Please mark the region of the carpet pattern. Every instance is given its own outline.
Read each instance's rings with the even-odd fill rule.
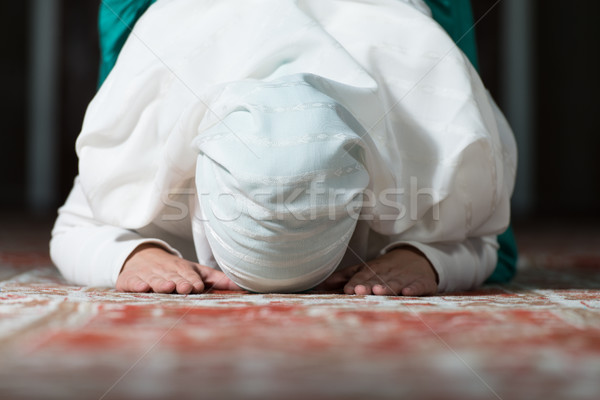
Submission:
[[[5,235],[0,248],[0,399],[208,399],[212,398],[277,399],[600,399],[600,231],[579,231],[565,242],[564,235],[541,229],[524,232],[518,236],[523,255],[518,278],[509,285],[487,285],[479,291],[418,298],[406,297],[351,296],[335,293],[313,293],[297,295],[260,295],[243,292],[212,292],[200,295],[128,294],[104,288],[84,288],[67,284],[49,261],[44,238],[32,240]]]

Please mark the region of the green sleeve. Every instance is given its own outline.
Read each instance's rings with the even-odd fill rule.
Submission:
[[[505,283],[510,281],[515,276],[517,269],[518,252],[515,238],[511,225],[505,232],[498,236],[499,247],[498,254],[498,259],[496,267],[491,276],[487,279],[486,283]]]
[[[445,29],[450,36],[467,56],[475,68],[478,69],[478,64],[475,33],[473,26],[473,18],[470,0],[424,0],[431,9],[433,18]]]
[[[133,27],[139,18],[156,0],[103,0],[100,5],[98,23],[100,46],[101,55],[100,59],[99,86],[103,83],[107,76],[114,66],[120,51]]]
[[[99,85],[101,84],[112,69],[123,45],[136,22],[139,18],[155,0],[102,0],[99,12],[99,27],[101,58]],[[478,69],[475,35],[470,0],[425,0],[431,9],[434,17],[456,42],[473,64]],[[511,226],[497,238],[499,243],[498,262],[496,268],[486,282],[507,282],[516,274],[517,252],[517,247]]]
[[[466,55],[477,70],[478,68],[477,54],[474,24],[470,0],[425,0],[432,12],[433,17],[448,33]],[[518,252],[515,238],[511,225],[505,232],[498,236],[499,248],[497,265],[492,275],[488,278],[487,283],[504,283],[510,281],[516,273],[516,269]]]

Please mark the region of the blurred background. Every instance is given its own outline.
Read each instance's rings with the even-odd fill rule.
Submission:
[[[589,0],[573,0],[569,2],[552,0],[473,0],[482,79],[505,112],[514,129],[519,147],[519,174],[513,201],[514,221],[565,220],[596,221],[600,210],[600,114],[598,96],[600,92],[600,75],[595,55],[600,47],[600,2]],[[100,0],[0,0],[0,50],[0,75],[3,87],[0,106],[3,132],[0,136],[0,215],[38,215],[51,220],[56,214],[56,208],[65,201],[77,171],[77,161],[74,146],[87,105],[96,91],[99,57],[96,19]]]

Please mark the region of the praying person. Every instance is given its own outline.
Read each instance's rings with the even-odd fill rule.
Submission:
[[[244,289],[255,292],[300,292],[316,288],[341,289],[348,294],[417,296],[478,288],[493,271],[497,261],[497,235],[508,227],[516,166],[516,148],[510,128],[471,64],[438,24],[432,20],[427,6],[420,0],[303,0],[224,1],[159,0],[142,15],[124,46],[115,66],[88,108],[76,147],[79,160],[79,176],[55,224],[50,245],[52,259],[67,279],[81,285],[116,287],[118,291],[190,294],[215,289]]]

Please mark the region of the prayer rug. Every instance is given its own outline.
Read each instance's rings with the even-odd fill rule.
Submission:
[[[539,228],[516,231],[522,254],[518,277],[508,285],[488,285],[477,291],[419,298],[407,297],[351,296],[335,293],[313,293],[293,295],[267,295],[223,291],[197,295],[129,294],[103,288],[85,288],[68,284],[51,264],[47,254],[47,226],[31,224],[31,229],[0,230],[0,399],[309,399],[599,399],[600,391],[600,229],[572,229],[567,236],[563,230]]]

